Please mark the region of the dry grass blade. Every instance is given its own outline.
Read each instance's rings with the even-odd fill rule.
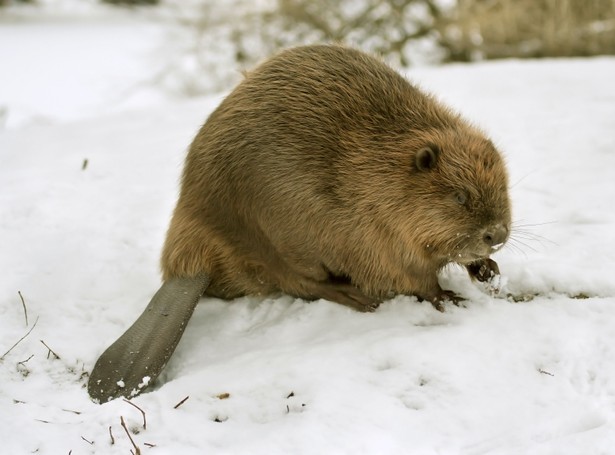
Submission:
[[[4,360],[5,357],[31,333],[36,326],[36,325],[38,321],[38,316],[35,322],[28,332],[22,337],[9,349],[1,356],[0,357],[0,361]]]
[[[58,360],[60,360],[60,356],[51,349],[43,340],[39,340],[48,350],[47,358],[49,358],[50,355],[52,355]]]
[[[123,416],[120,417],[121,424],[127,435],[135,450],[135,455],[140,455],[141,453],[140,448],[137,446],[132,438],[123,418]]]
[[[24,360],[16,363],[19,365],[25,366],[25,362],[26,363],[34,357],[34,354],[30,355],[26,360]]]
[[[146,430],[147,428],[146,415],[144,411],[139,407],[130,401],[126,399],[123,400],[123,401],[131,405],[141,412],[143,419],[143,429]]]
[[[26,327],[29,325],[28,320],[27,308],[26,305],[25,300],[20,290],[18,293],[19,297],[20,297],[24,312]]]

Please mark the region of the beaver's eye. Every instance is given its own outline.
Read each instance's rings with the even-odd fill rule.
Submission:
[[[454,198],[457,203],[461,205],[465,205],[467,201],[468,198],[466,193],[462,191],[458,191],[454,193]]]

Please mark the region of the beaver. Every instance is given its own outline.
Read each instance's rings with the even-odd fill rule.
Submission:
[[[200,129],[187,154],[180,191],[162,253],[163,285],[139,319],[99,358],[89,381],[89,395],[100,401],[139,393],[156,377],[173,352],[201,294],[230,300],[243,295],[268,295],[281,292],[307,300],[325,299],[363,311],[374,311],[380,302],[396,294],[414,295],[442,310],[444,301],[458,302],[459,297],[438,284],[438,272],[449,263],[465,265],[471,277],[483,282],[499,272],[497,264],[489,257],[509,239],[511,220],[507,173],[502,155],[484,133],[431,96],[422,92],[381,60],[354,49],[338,45],[311,45],[284,50],[256,68],[228,95]]]

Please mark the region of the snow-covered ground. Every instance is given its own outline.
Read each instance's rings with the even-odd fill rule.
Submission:
[[[612,454],[615,449],[615,58],[486,63],[411,70],[406,74],[484,127],[506,154],[511,175],[516,237],[497,257],[509,293],[536,297],[524,302],[489,297],[454,267],[442,275],[442,284],[468,297],[465,308],[449,307],[444,314],[410,297],[396,297],[371,314],[360,314],[326,301],[308,303],[288,297],[271,299],[243,298],[230,303],[206,298],[197,309],[181,343],[155,389],[133,400],[145,413],[147,429],[139,410],[119,399],[101,406],[91,402],[83,386],[97,357],[139,315],[159,285],[158,257],[174,202],[185,148],[220,97],[179,102],[143,85],[156,64],[154,45],[165,33],[145,21],[102,21],[96,26],[80,21],[0,23],[0,102],[7,120],[0,136],[0,452],[8,454],[127,454],[133,447],[120,423],[121,416],[143,454]]]

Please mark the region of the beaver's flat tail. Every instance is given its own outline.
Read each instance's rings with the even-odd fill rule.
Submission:
[[[120,397],[130,398],[139,394],[156,379],[170,358],[180,340],[198,302],[210,282],[208,275],[202,274],[192,278],[173,278],[164,282],[143,312],[130,328],[101,355],[94,367],[88,383],[88,393],[95,400],[101,403]]]

